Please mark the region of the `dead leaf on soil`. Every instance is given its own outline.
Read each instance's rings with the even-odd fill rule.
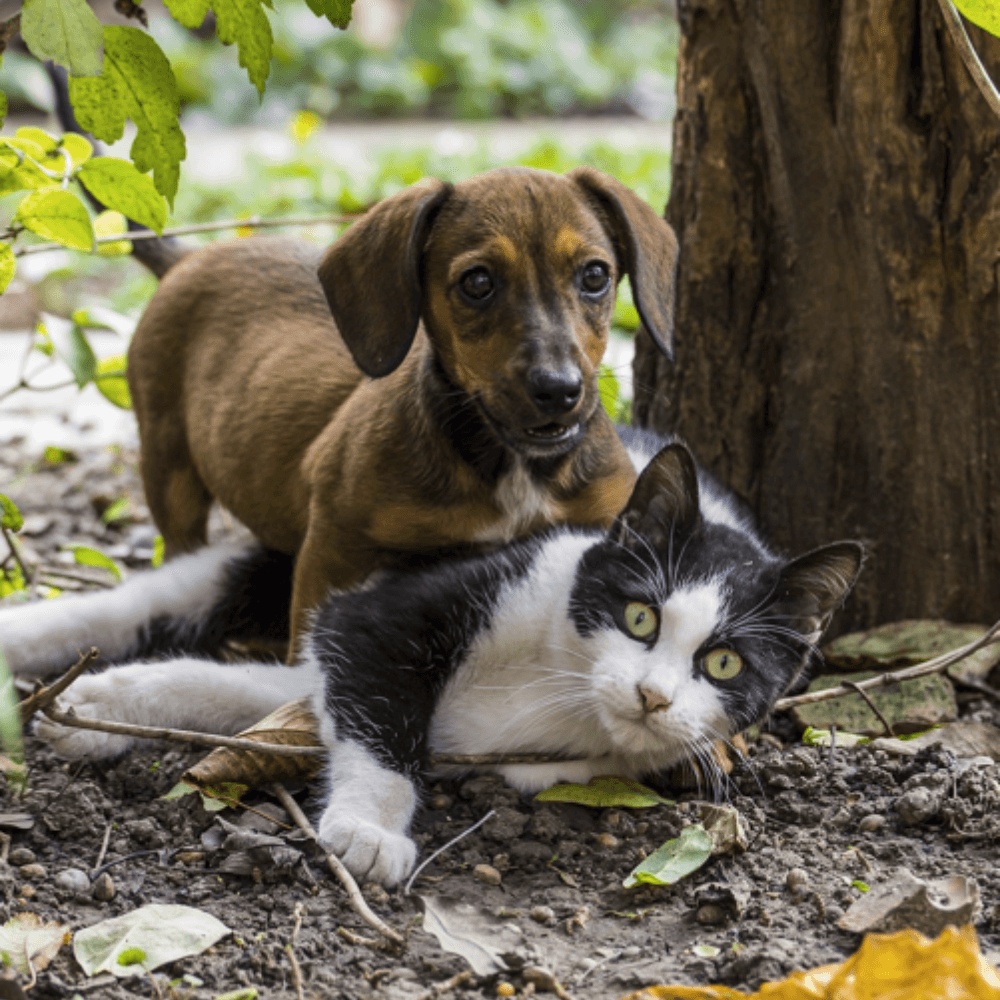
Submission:
[[[857,933],[894,931],[910,927],[933,937],[950,925],[960,926],[972,921],[980,909],[980,897],[977,882],[962,875],[928,882],[914,876],[906,867],[897,869],[887,881],[872,887],[854,902],[837,923],[841,929]]]
[[[29,813],[23,812],[0,812],[0,828],[20,830],[30,830],[34,825],[35,821],[35,817]]]
[[[221,747],[214,750],[197,764],[182,775],[182,781],[206,791],[232,782],[254,788],[278,782],[287,784],[305,781],[315,776],[321,766],[321,760],[311,757],[280,756],[268,754],[264,748],[259,752]],[[310,708],[311,699],[303,698],[283,705],[251,728],[237,735],[242,738],[270,744],[304,746],[322,746],[318,736],[318,723]]]
[[[950,751],[958,758],[989,757],[996,761],[1000,760],[1000,729],[988,723],[959,721],[931,730],[912,739],[903,740],[886,738],[875,739],[870,743],[871,749],[881,749],[897,756],[911,756],[917,754],[921,749],[932,746],[939,746]]]
[[[424,910],[423,929],[435,937],[442,949],[465,959],[477,975],[486,976],[505,971],[509,968],[503,956],[514,951],[521,943],[521,937],[514,928],[485,909],[465,901],[446,897],[417,896]]]
[[[73,939],[74,956],[87,975],[92,976],[100,972],[108,972],[120,977],[142,975],[167,963],[201,953],[232,931],[209,913],[193,907],[171,904],[150,904],[121,916],[103,921],[77,932]]]
[[[32,976],[32,967],[36,973],[45,968],[58,952],[63,944],[69,943],[71,931],[69,925],[52,922],[45,923],[35,913],[25,912],[15,916],[0,928],[0,952],[3,956],[5,965],[9,964],[25,976]]]
[[[683,828],[679,837],[668,841],[637,865],[622,883],[625,888],[630,888],[638,884],[671,885],[701,867],[712,854],[713,841],[711,835],[700,822]]]
[[[943,620],[907,620],[885,624],[869,630],[841,636],[823,649],[824,657],[832,667],[842,670],[893,670],[921,663],[980,638],[988,630],[986,626],[973,624],[956,625]],[[954,678],[982,680],[1000,660],[1000,644],[984,647],[946,670]]]
[[[633,780],[612,776],[599,776],[593,778],[585,785],[569,783],[556,785],[537,794],[536,801],[570,803],[593,807],[606,808],[616,807],[645,808],[661,804],[670,805],[674,804],[671,800],[665,799],[653,790]]]
[[[729,854],[735,851],[745,851],[748,847],[748,838],[743,819],[735,807],[704,803],[699,803],[699,817],[712,842],[711,855]]]

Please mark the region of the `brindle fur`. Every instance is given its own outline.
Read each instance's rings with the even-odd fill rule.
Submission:
[[[562,176],[510,167],[454,185],[426,181],[376,205],[325,253],[306,243],[276,237],[221,243],[187,254],[166,273],[136,332],[129,355],[129,379],[142,440],[142,470],[148,502],[170,556],[205,544],[208,512],[213,499],[225,506],[267,546],[297,556],[292,604],[293,645],[309,614],[331,589],[347,589],[406,553],[509,539],[560,522],[607,525],[627,501],[636,475],[599,400],[597,382],[618,280],[628,272],[642,319],[663,350],[670,353],[676,241],[668,225],[623,185],[587,167]],[[580,370],[584,384],[573,410],[554,417],[541,414],[525,380],[537,368]],[[491,268],[497,289],[488,307],[470,305],[458,292],[459,278],[476,264]],[[561,451],[525,441],[525,430],[552,421],[582,428],[572,446]],[[597,303],[580,294],[578,273],[595,258],[610,265],[612,290]]]

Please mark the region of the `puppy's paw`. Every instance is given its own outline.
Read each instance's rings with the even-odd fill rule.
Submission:
[[[341,859],[345,866],[360,882],[375,881],[390,887],[402,881],[414,867],[417,854],[417,846],[409,837],[365,820],[353,819],[328,808],[321,819],[318,833],[323,844]]]

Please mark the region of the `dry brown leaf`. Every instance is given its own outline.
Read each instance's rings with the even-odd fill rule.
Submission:
[[[252,787],[259,787],[277,782],[286,784],[309,780],[318,772],[322,762],[322,758],[270,755],[264,748],[260,751],[241,750],[220,746],[183,774],[181,780],[200,788],[213,787],[228,783],[236,783]],[[322,746],[318,736],[318,723],[310,707],[311,698],[303,698],[283,705],[254,726],[238,735],[242,738],[266,744],[306,746]]]

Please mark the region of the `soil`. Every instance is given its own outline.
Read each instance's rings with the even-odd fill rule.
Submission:
[[[1000,956],[1000,874],[995,861],[1000,829],[1000,765],[959,762],[942,750],[923,751],[915,758],[895,758],[868,748],[832,752],[802,746],[787,720],[777,717],[732,775],[724,796],[742,815],[750,837],[747,851],[715,858],[673,887],[622,888],[622,880],[643,857],[694,820],[697,790],[675,792],[676,804],[643,809],[598,809],[532,802],[487,775],[435,782],[415,830],[423,858],[494,809],[493,819],[434,859],[414,885],[413,893],[478,905],[498,924],[493,940],[511,941],[509,962],[548,969],[574,999],[619,998],[648,984],[726,984],[749,991],[792,971],[841,960],[855,951],[861,937],[838,929],[837,921],[862,892],[860,882],[875,888],[903,866],[924,879],[964,874],[977,882],[984,905],[976,923],[982,950],[995,962]],[[348,906],[343,890],[302,840],[284,837],[299,854],[226,852],[215,818],[283,833],[252,812],[207,813],[196,795],[166,802],[162,797],[203,752],[160,749],[132,753],[112,766],[66,765],[29,735],[26,750],[31,773],[23,799],[6,788],[0,810],[31,813],[31,829],[12,829],[8,865],[0,865],[0,913],[5,918],[25,910],[68,923],[75,930],[152,902],[188,904],[209,911],[233,931],[209,951],[137,979],[87,978],[65,947],[32,989],[33,998],[170,996],[208,999],[250,985],[274,1000],[299,996],[287,947],[292,941],[306,998],[417,998],[470,967],[422,929],[417,898],[367,885],[363,890],[376,913],[407,935],[406,949],[396,952],[345,940],[338,927],[370,940],[378,937]],[[143,503],[133,453],[116,449],[78,452],[74,460],[51,466],[11,441],[0,442],[0,481],[27,517],[23,541],[27,556],[95,580],[101,572],[67,567],[59,546],[79,540],[109,553],[131,572],[149,565],[154,532]],[[64,889],[59,874],[77,867],[91,880],[108,829],[106,860],[113,898],[99,902],[87,884]],[[472,976],[448,995],[493,997],[504,980],[523,993],[527,977],[514,971],[498,976]],[[1000,710],[977,694],[960,700],[964,717],[1000,724]],[[122,495],[131,498],[129,517],[108,527],[97,514]],[[915,789],[935,805],[926,816],[896,804]],[[269,810],[277,804],[259,792],[247,800]],[[711,959],[691,950],[701,944],[720,949]],[[315,806],[305,788],[298,796],[308,811]],[[540,993],[547,983],[530,973]]]

